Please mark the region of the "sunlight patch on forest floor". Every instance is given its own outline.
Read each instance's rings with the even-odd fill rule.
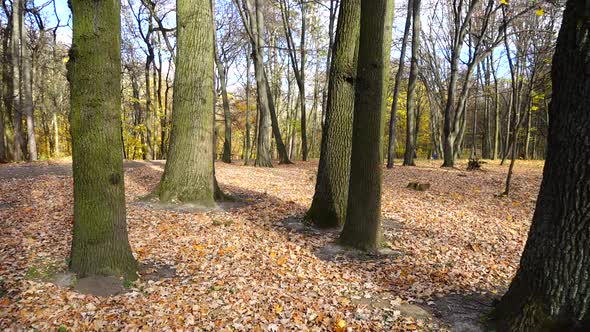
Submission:
[[[60,325],[70,330],[160,330],[165,327],[180,329],[267,331],[332,329],[342,319],[354,330],[428,330],[441,322],[414,317],[399,308],[404,305],[416,305],[416,309],[445,314],[442,306],[452,298],[476,293],[487,299],[502,293],[515,273],[527,234],[541,178],[542,162],[517,162],[511,197],[494,197],[503,187],[507,166],[499,167],[496,161],[485,164],[483,172],[466,172],[464,163],[454,170],[441,169],[438,161],[419,161],[419,167],[397,167],[384,171],[383,198],[384,235],[387,248],[403,254],[363,259],[344,257],[334,260],[321,259],[316,253],[337,239],[338,232],[306,231],[292,225],[304,215],[313,195],[317,162],[299,163],[267,169],[217,163],[217,175],[223,190],[242,199],[245,203],[228,210],[206,212],[153,209],[134,202],[153,190],[161,175],[161,165],[138,166],[126,169],[127,213],[131,246],[139,263],[149,263],[155,270],[166,266],[165,277],[149,277],[149,271],[137,282],[126,284],[125,293],[110,297],[85,295],[49,282],[51,271],[65,271],[71,242],[72,210],[72,179],[67,170],[69,163],[0,166],[0,286],[5,294],[0,300],[0,329],[23,329],[56,330]],[[424,192],[406,188],[409,182],[428,182],[432,186]],[[34,176],[1,176],[6,168],[18,174],[31,172]]]

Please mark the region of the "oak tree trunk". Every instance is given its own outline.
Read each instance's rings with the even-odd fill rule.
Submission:
[[[587,163],[590,158],[590,146],[587,141],[590,136],[590,114],[587,109],[590,99],[590,50],[587,46],[590,42],[590,8],[584,0],[571,0],[567,3],[553,61],[552,72],[553,93],[551,102],[547,154],[542,183],[527,243],[522,256],[519,269],[509,289],[496,308],[495,314],[501,330],[516,331],[588,331],[590,327],[590,285],[587,280],[590,273],[590,220],[587,215],[590,210],[590,168]]]
[[[214,206],[213,132],[214,124],[213,110],[214,104],[214,45],[211,7],[208,0],[178,0],[176,19],[178,23],[177,39],[178,47],[174,80],[172,125],[168,157],[163,175],[158,188],[159,200],[166,202],[190,202],[205,206]]]
[[[96,274],[121,276],[135,280],[137,267],[129,245],[127,232],[122,151],[120,114],[121,110],[120,0],[77,0],[71,2],[73,21],[73,36],[68,65],[68,79],[70,83],[71,122],[74,189],[74,226],[70,260],[70,269],[81,277]]]
[[[391,33],[394,5],[392,0],[361,1],[361,21],[355,101],[354,109],[350,175],[346,221],[340,237],[342,244],[364,250],[373,251],[378,248],[381,235],[381,185],[383,153],[383,115],[385,110],[389,59],[391,44]]]
[[[323,129],[319,164],[314,195],[311,206],[306,217],[319,227],[335,227],[342,226],[346,219],[346,214],[350,168],[350,158],[355,91],[357,53],[360,23],[360,0],[342,0],[340,7],[332,58],[325,118]]]

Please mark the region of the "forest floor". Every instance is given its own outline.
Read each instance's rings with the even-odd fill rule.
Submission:
[[[499,166],[497,161],[484,164],[484,171],[467,172],[462,162],[456,170],[441,169],[438,161],[418,161],[418,167],[397,167],[384,171],[383,196],[383,226],[388,255],[370,256],[344,250],[335,245],[338,231],[319,231],[302,224],[301,220],[312,199],[317,161],[266,169],[217,163],[217,175],[223,190],[239,199],[239,203],[211,212],[168,210],[137,201],[152,190],[161,176],[163,162],[126,162],[127,216],[131,246],[141,266],[141,278],[134,282],[119,282],[119,288],[105,287],[112,296],[93,295],[97,282],[77,281],[66,273],[73,218],[71,165],[68,161],[0,166],[0,331],[36,330],[44,331],[173,330],[249,331],[326,330],[394,330],[398,331],[431,330],[474,331],[481,328],[482,315],[490,310],[494,298],[502,294],[515,272],[526,238],[542,174],[542,162],[517,162],[510,197],[495,197],[503,188],[507,166]],[[424,192],[406,188],[408,182],[428,182],[432,187]]]

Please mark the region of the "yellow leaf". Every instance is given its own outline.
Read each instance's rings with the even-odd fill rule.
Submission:
[[[271,251],[270,253],[270,257],[273,258],[275,258],[277,254],[275,253],[277,252]]]
[[[538,8],[535,12],[537,16],[542,16],[544,14],[544,10],[542,8]]]
[[[193,249],[198,250],[202,250],[206,247],[205,246],[198,244],[193,244]]]
[[[508,0],[500,0],[500,3],[503,5],[508,5]]]
[[[285,257],[281,257],[281,258],[277,260],[277,264],[281,266],[285,264],[287,262],[287,258]]]
[[[344,332],[346,328],[347,324],[344,320],[341,319],[336,322],[334,329],[335,332]]]
[[[69,56],[67,56],[62,59],[63,63],[67,63],[69,60],[70,59]]]
[[[274,307],[275,313],[279,314],[283,311],[283,307],[279,304],[275,304]]]

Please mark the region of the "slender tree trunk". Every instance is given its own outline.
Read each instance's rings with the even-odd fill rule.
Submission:
[[[57,115],[57,111],[54,111],[52,114],[53,137],[54,149],[54,157],[57,158],[59,157],[61,152],[60,151],[59,130],[59,124]]]
[[[478,106],[478,91],[476,90],[474,101],[474,109],[472,123],[472,134],[471,151],[472,149],[471,156],[473,158],[477,158],[477,138],[476,140],[477,132],[477,128]]]
[[[13,111],[12,109],[13,105],[13,94],[14,90],[12,84],[14,79],[11,77],[12,61],[11,57],[12,49],[11,51],[12,46],[10,41],[11,29],[10,25],[7,25],[6,28],[2,29],[2,44],[3,48],[2,57],[3,61],[1,69],[2,69],[2,98],[4,115],[2,122],[4,125],[4,119],[8,119]],[[5,162],[9,161],[10,146],[7,140],[5,129],[3,129],[2,143],[6,140],[4,154],[0,156],[0,161]]]
[[[590,100],[590,72],[580,69],[588,67],[589,50],[586,46],[589,42],[590,11],[585,0],[571,0],[567,2],[553,60],[552,73],[553,92],[551,101],[547,157],[543,177],[529,236],[521,260],[519,269],[509,289],[496,308],[495,314],[501,331],[586,331],[590,329],[590,305],[588,298],[590,292],[587,277],[590,273],[590,247],[588,243],[590,236],[590,220],[586,212],[590,210],[590,168],[586,166],[590,157],[590,146],[586,143],[590,133],[590,113],[586,110]]]
[[[226,163],[231,163],[231,115],[228,95],[227,90],[226,67],[222,62],[218,51],[216,49],[215,54],[215,61],[219,78],[219,84],[221,89],[222,99],[222,105],[224,113],[224,141],[223,148],[222,161]]]
[[[500,120],[500,101],[499,86],[496,71],[492,65],[490,67],[490,68],[494,82],[494,132],[493,145],[492,160],[499,158],[500,148],[501,121]],[[493,64],[493,59],[491,54],[490,57],[490,63]]]
[[[509,102],[507,112],[506,129],[503,147],[503,152],[501,161],[500,165],[503,165],[508,156],[510,145],[510,137],[512,126],[513,126],[512,121],[513,108],[513,104],[515,101],[514,91],[512,90],[511,89]]]
[[[21,103],[22,111],[25,115],[26,118],[27,132],[28,161],[35,161],[38,159],[36,138],[35,133],[35,127],[32,91],[32,77],[31,54],[27,41],[27,32],[24,23],[24,11],[26,7],[26,0],[22,0],[21,5],[22,3],[23,8],[21,8],[20,31],[21,65],[20,69],[21,77],[21,86],[22,96]]]
[[[307,162],[308,158],[307,125],[306,102],[305,87],[305,76],[306,54],[305,48],[306,30],[306,6],[304,0],[300,1],[301,9],[301,37],[300,49],[300,80],[299,78],[298,83],[300,94],[301,126],[302,160]]]
[[[214,50],[212,10],[209,0],[178,0],[176,19],[178,23],[177,39],[178,46],[174,84],[174,89],[172,127],[168,157],[163,175],[157,190],[160,200],[164,202],[189,202],[207,206],[214,206],[214,189],[213,140],[214,120],[213,116],[214,102]]]
[[[137,279],[137,265],[132,255],[127,233],[122,154],[122,145],[120,139],[120,120],[121,104],[120,11],[121,5],[119,0],[107,0],[98,2],[89,0],[71,1],[73,20],[73,37],[68,64],[68,79],[70,83],[71,123],[73,159],[74,194],[74,226],[70,260],[70,269],[81,277],[89,275],[100,274],[122,276],[129,279]]]
[[[21,48],[21,40],[20,29],[22,17],[22,9],[21,0],[13,0],[12,5],[12,19],[11,54],[12,96],[13,99],[12,104],[13,108],[12,111],[13,133],[14,137],[13,142],[13,157],[14,161],[22,161],[27,149],[25,144],[22,126],[22,106],[20,101],[22,92],[20,88],[21,76],[20,70]]]
[[[4,115],[5,111],[5,105],[0,105],[0,163],[4,163],[8,161],[7,158],[6,148],[5,135]]]
[[[250,94],[251,88],[250,73],[251,57],[251,53],[249,48],[246,55],[246,86],[245,90],[246,98],[246,103],[245,126],[245,135],[244,158],[244,164],[248,166],[251,152],[250,125]]]
[[[403,76],[405,55],[407,47],[407,43],[412,19],[413,6],[412,4],[413,0],[408,0],[407,7],[407,11],[404,32],[402,42],[402,46],[400,54],[398,69],[396,73],[393,94],[393,98],[390,116],[389,129],[388,153],[387,168],[392,168],[394,164],[395,153],[396,137],[397,115],[397,110],[399,93]]]
[[[381,239],[381,184],[383,153],[383,114],[385,110],[388,78],[388,67],[390,59],[391,35],[394,5],[392,0],[361,1],[361,20],[357,80],[355,95],[355,99],[351,156],[351,165],[346,220],[340,239],[343,244],[363,250],[372,251],[377,250]]]
[[[320,157],[314,196],[306,218],[312,221],[316,226],[325,228],[342,226],[346,219],[346,214],[350,168],[350,158],[355,90],[357,56],[360,22],[360,0],[342,0],[339,14],[331,66],[325,117],[322,135]]]
[[[526,111],[527,121],[525,139],[524,146],[524,158],[527,159],[531,159],[531,157],[529,153],[529,149],[531,138],[531,124],[532,117],[531,108],[529,107],[530,108]]]
[[[420,44],[420,31],[421,27],[420,22],[420,12],[421,0],[412,0],[412,39],[412,47],[410,71],[408,84],[407,101],[406,141],[403,166],[415,166],[414,157],[416,153],[416,139],[417,133],[416,126],[417,122],[416,107],[415,93],[418,74],[418,56]]]
[[[9,114],[9,110],[7,106],[6,99],[6,90],[7,78],[5,73],[6,61],[7,58],[6,53],[9,52],[8,47],[9,43],[8,26],[2,29],[2,34],[3,42],[2,44],[3,48],[4,62],[2,66],[2,82],[3,84],[1,92],[2,94],[3,102],[0,106],[0,163],[4,163],[8,162],[8,158],[6,141],[5,120],[5,115]]]

